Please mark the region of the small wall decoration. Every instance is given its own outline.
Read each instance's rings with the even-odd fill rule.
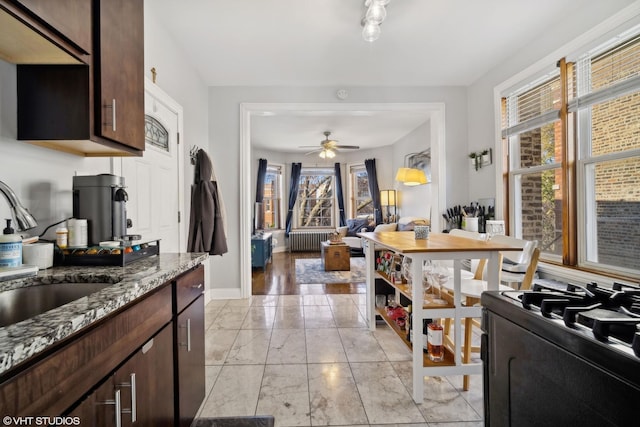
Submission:
[[[406,158],[407,167],[417,169],[423,170],[427,178],[428,182],[431,182],[431,159],[430,148],[418,153],[409,154]]]
[[[470,160],[472,165],[476,171],[483,166],[487,166],[492,164],[492,149],[491,148],[476,152],[471,152],[469,155]]]

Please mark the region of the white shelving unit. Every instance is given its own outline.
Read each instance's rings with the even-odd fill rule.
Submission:
[[[461,319],[468,317],[481,317],[481,307],[466,307],[461,304],[461,260],[487,258],[489,290],[497,290],[499,282],[499,252],[519,249],[491,242],[474,240],[446,234],[431,233],[428,240],[415,240],[413,232],[382,232],[378,233],[358,233],[362,237],[366,260],[367,300],[367,320],[371,331],[376,329],[375,315],[377,311],[375,307],[375,279],[379,276],[375,267],[375,250],[385,249],[410,258],[412,262],[412,278],[422,277],[422,265],[424,260],[454,260],[454,283],[453,304],[447,307],[418,304],[413,303],[412,324],[421,326],[424,318],[452,318],[454,331],[454,348],[461,349]],[[461,351],[456,351],[452,354],[447,350],[444,362],[432,362],[424,355],[422,345],[412,346],[413,364],[413,398],[416,403],[422,403],[424,391],[423,376],[436,376],[478,374],[482,373],[482,363],[463,363]],[[424,291],[421,280],[414,280],[410,294],[400,286],[388,283],[413,301],[423,301]],[[399,328],[392,324],[392,328],[399,332]],[[385,313],[379,313],[385,318]],[[406,345],[412,345],[405,340]]]

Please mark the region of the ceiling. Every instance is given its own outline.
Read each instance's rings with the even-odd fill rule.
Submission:
[[[362,0],[154,0],[147,4],[177,42],[208,86],[328,86],[334,88],[361,86],[467,86],[536,38],[548,27],[560,24],[570,11],[594,0],[390,0],[378,41],[369,44],[362,39],[360,22],[365,10]],[[333,131],[332,137],[344,144],[369,148],[392,144],[428,119],[424,115],[372,113],[358,116],[343,111],[332,114],[307,112],[257,117],[252,123],[252,146],[279,151],[301,152],[300,145],[319,145],[325,130]]]
[[[325,139],[323,131],[331,131],[330,140],[337,140],[340,145],[355,145],[363,149],[368,149],[391,145],[430,119],[427,113],[418,111],[396,111],[392,110],[362,111],[290,111],[274,115],[258,116],[251,116],[251,129],[252,147],[261,149],[289,153],[308,153],[315,149],[307,147],[313,146],[319,149],[321,141]]]

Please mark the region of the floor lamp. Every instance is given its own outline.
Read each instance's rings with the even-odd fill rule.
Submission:
[[[393,207],[393,215],[394,221],[396,214],[396,190],[382,190],[380,193],[381,206],[386,206],[387,214],[386,223],[390,223],[392,215],[391,212],[391,207]]]

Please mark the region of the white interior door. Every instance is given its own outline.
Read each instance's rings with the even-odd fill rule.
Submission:
[[[145,149],[143,157],[122,158],[122,170],[129,197],[127,204],[127,216],[132,222],[132,227],[127,230],[128,234],[140,234],[143,240],[151,240],[160,239],[160,252],[180,252],[183,247],[184,231],[179,221],[180,213],[183,209],[183,198],[179,190],[182,185],[181,155],[178,144],[182,121],[182,108],[154,84],[147,81],[145,87]]]

